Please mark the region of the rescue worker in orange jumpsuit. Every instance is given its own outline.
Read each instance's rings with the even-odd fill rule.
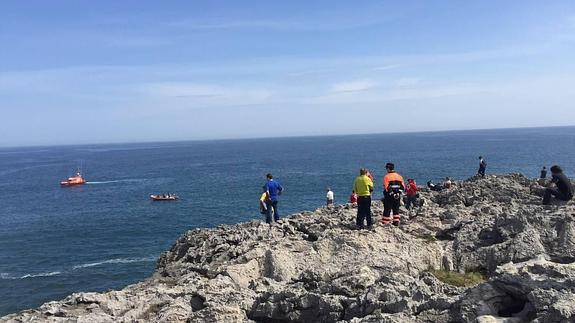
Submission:
[[[400,217],[399,210],[401,203],[401,195],[405,190],[406,188],[403,177],[395,171],[395,167],[393,163],[387,163],[386,166],[387,173],[383,179],[384,195],[384,211],[382,220],[383,224],[388,224],[393,221],[393,225],[398,226],[400,222]]]

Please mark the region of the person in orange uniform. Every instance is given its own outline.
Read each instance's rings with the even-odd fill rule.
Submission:
[[[393,163],[387,163],[386,166],[387,173],[383,179],[384,191],[384,212],[382,220],[383,224],[388,224],[393,221],[393,225],[398,226],[400,222],[400,216],[399,211],[401,200],[401,195],[405,190],[405,185],[403,177],[395,171],[395,167]]]

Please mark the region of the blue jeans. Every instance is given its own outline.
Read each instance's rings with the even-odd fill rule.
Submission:
[[[271,223],[272,221],[272,208],[273,210],[273,217],[276,222],[279,220],[278,207],[278,201],[267,200],[266,203],[267,208],[266,217],[266,223]]]

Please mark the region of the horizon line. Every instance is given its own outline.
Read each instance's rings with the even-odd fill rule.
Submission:
[[[197,142],[213,142],[232,141],[255,140],[291,139],[304,138],[336,137],[351,136],[382,135],[405,134],[443,133],[456,132],[488,131],[503,130],[518,130],[537,129],[560,128],[568,128],[575,127],[575,125],[558,125],[556,126],[535,126],[513,127],[480,128],[464,129],[425,130],[417,131],[374,132],[360,133],[327,134],[295,135],[288,135],[265,137],[237,137],[202,139],[186,139],[170,140],[148,141],[129,141],[107,142],[68,143],[60,144],[35,144],[15,146],[4,146],[0,145],[0,150],[24,148],[44,148],[63,147],[86,146],[115,145],[144,144],[159,144],[174,143]]]

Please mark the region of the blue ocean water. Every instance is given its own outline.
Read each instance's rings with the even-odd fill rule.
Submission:
[[[326,186],[334,190],[337,203],[344,203],[350,193],[352,182],[360,167],[369,167],[377,177],[378,193],[384,164],[391,160],[405,177],[414,177],[421,185],[430,179],[439,180],[446,176],[463,179],[476,174],[478,154],[485,156],[488,163],[488,173],[520,172],[536,177],[542,165],[561,164],[571,177],[575,174],[575,127],[421,133],[224,141],[130,144],[0,149],[0,315],[40,305],[44,302],[62,298],[73,292],[117,289],[145,278],[153,272],[156,258],[173,243],[178,236],[188,229],[234,223],[261,218],[258,211],[258,196],[266,173],[272,172],[286,189],[280,203],[280,213],[284,215],[321,206],[324,202]],[[71,174],[81,162],[89,184],[79,187],[60,188],[58,182]],[[151,202],[148,194],[175,192],[182,198],[176,202]]]

